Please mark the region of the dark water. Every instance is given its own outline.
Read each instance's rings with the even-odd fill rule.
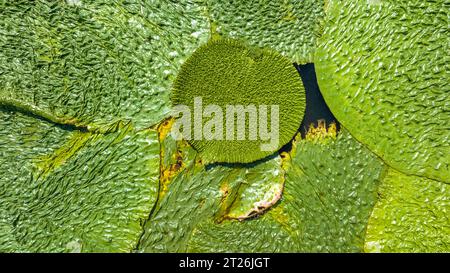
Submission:
[[[301,133],[302,137],[304,137],[310,125],[310,124],[314,124],[316,127],[319,120],[323,120],[326,122],[327,126],[333,122],[336,122],[337,130],[341,129],[338,122],[326,104],[318,86],[317,81],[314,64],[310,63],[312,64],[300,65],[294,64],[298,71],[300,75],[305,88],[306,94],[306,108],[305,115],[299,129]]]

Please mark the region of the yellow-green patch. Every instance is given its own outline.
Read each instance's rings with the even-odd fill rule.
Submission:
[[[379,189],[379,197],[368,224],[365,242],[365,252],[450,252],[450,185],[419,177],[406,175],[390,168]]]

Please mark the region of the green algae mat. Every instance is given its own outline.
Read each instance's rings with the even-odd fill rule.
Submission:
[[[12,1],[0,0],[0,252],[264,252],[450,252],[450,132],[449,27],[450,6],[448,1],[390,0],[292,0],[230,1],[214,0]],[[314,63],[320,92],[338,122],[309,124],[305,134],[298,133],[309,100],[302,80],[294,65]]]

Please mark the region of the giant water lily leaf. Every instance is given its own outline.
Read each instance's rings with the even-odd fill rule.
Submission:
[[[348,0],[308,1],[258,1],[168,0],[92,1],[69,0],[65,1],[0,1],[0,252],[192,252],[270,252],[445,251],[449,250],[448,185],[433,180],[449,181],[448,83],[445,79],[448,27],[445,1]],[[171,107],[169,98],[173,82],[181,66],[195,50],[212,38],[234,38],[252,46],[272,48],[293,62],[310,63],[315,55],[319,84],[332,111],[347,128],[338,137],[323,130],[311,131],[304,140],[296,139],[290,153],[275,154],[252,164],[208,164],[187,142],[174,140],[169,133],[173,119],[165,119]],[[315,52],[316,37],[323,27],[325,31]],[[391,166],[390,171],[371,150]],[[324,9],[328,16],[323,23]]]
[[[365,251],[370,252],[448,252],[450,249],[450,221],[449,217],[450,203],[450,187],[448,184],[440,183],[424,178],[405,175],[390,168],[380,187],[379,192],[379,198],[368,224],[365,246]]]
[[[135,128],[144,128],[157,123],[168,114],[170,107],[169,97],[171,82],[183,61],[201,44],[207,41],[209,28],[208,22],[201,6],[195,1],[185,1],[181,4],[174,1],[109,1],[97,0],[93,1],[4,1],[0,2],[0,62],[1,66],[0,79],[0,105],[7,105],[33,112],[59,123],[74,124],[100,130],[109,125],[118,121],[133,121]]]
[[[184,252],[187,238],[198,221],[208,216],[212,216],[220,198],[219,188],[221,179],[223,179],[226,174],[220,171],[213,171],[205,172],[204,167],[192,162],[192,169],[186,169],[170,181],[168,188],[168,192],[164,194],[159,202],[157,207],[153,212],[146,225],[144,233],[139,245],[139,251],[146,252]]]
[[[228,196],[229,200],[232,200],[229,206],[223,206],[224,210],[223,214],[221,215],[222,219],[233,219],[244,220],[265,212],[277,203],[281,197],[284,187],[285,180],[281,157],[277,156],[275,158],[263,163],[257,163],[249,169],[245,169],[245,175],[243,180],[235,190],[235,196]],[[225,193],[228,189],[222,186],[221,191]]]
[[[272,50],[250,47],[236,40],[221,39],[212,41],[197,49],[181,68],[174,83],[172,101],[175,106],[188,107],[190,112],[194,113],[194,123],[198,123],[201,127],[183,124],[191,130],[186,132],[188,139],[192,145],[201,155],[204,161],[210,163],[222,162],[233,163],[245,163],[254,162],[271,155],[293,139],[305,112],[305,91],[299,74],[289,59]],[[200,119],[195,114],[204,105],[204,117]],[[208,112],[211,106],[215,109],[212,113]],[[183,113],[182,122],[186,117],[188,113]],[[230,117],[237,120],[230,124]]]
[[[405,173],[419,175],[450,183],[450,155],[449,102],[450,82],[448,78],[449,49],[448,6],[443,0],[435,1],[407,0],[379,0],[375,1],[359,0],[343,1],[329,0],[326,6],[326,18],[324,24],[324,32],[320,38],[315,60],[319,86],[330,109],[340,122],[349,130],[351,134],[384,160],[390,166]]]
[[[118,121],[133,121],[135,128],[144,128],[157,123],[170,112],[169,98],[172,82],[181,65],[193,51],[208,40],[211,35],[219,32],[224,36],[232,36],[262,47],[271,47],[294,61],[302,62],[311,61],[317,19],[322,13],[322,1],[290,2],[281,1],[247,4],[246,0],[240,3],[228,4],[196,0],[173,1],[163,0],[145,1],[141,0],[127,1],[81,1],[4,1],[0,3],[0,63],[2,67],[0,75],[0,105],[6,105],[29,111],[59,123],[78,125],[101,131],[109,125]],[[255,14],[254,9],[262,9]]]
[[[265,214],[258,218],[241,222],[237,221],[226,221],[219,224],[207,219],[197,226],[189,243],[189,250],[196,252],[342,252],[350,251],[354,252],[361,251],[363,247],[365,230],[369,216],[376,201],[376,190],[385,167],[378,158],[351,137],[345,130],[336,140],[326,137],[319,141],[309,140],[298,140],[291,155],[293,159],[287,160],[285,188],[281,201],[273,207]]]
[[[79,131],[18,113],[1,111],[0,116],[0,204],[0,252],[24,251],[29,252],[61,252],[72,251],[95,252],[118,252],[131,251],[136,245],[142,230],[142,226],[155,202],[157,195],[159,171],[158,143],[155,131],[149,130],[133,132],[129,126],[123,126],[115,131],[105,135]]]
[[[319,23],[323,16],[324,0],[287,0],[275,0],[249,1],[243,0],[237,1],[207,0],[207,8],[212,25],[213,35],[217,35],[234,38],[241,39],[252,45],[263,47],[269,47],[281,53],[293,61],[303,64],[313,62],[316,37],[319,32]]]
[[[33,193],[27,190],[29,183],[33,178],[34,166],[33,158],[43,158],[49,154],[52,154],[67,141],[71,138],[73,132],[59,128],[48,123],[18,114],[4,112],[0,110],[0,122],[1,126],[0,135],[0,241],[0,252],[10,252],[23,250],[14,234],[14,227],[13,223],[18,216],[17,212],[22,206],[26,212],[24,205],[27,201],[22,198]]]
[[[161,148],[161,169],[159,199],[157,204],[145,226],[145,230],[139,245],[139,252],[183,252],[187,250],[187,244],[193,230],[200,221],[207,219],[214,219],[219,222],[225,219],[243,219],[262,212],[274,203],[279,195],[283,185],[283,173],[279,156],[275,154],[273,159],[244,165],[229,164],[225,165],[216,164],[205,166],[195,150],[183,141],[175,141],[171,135],[167,133],[172,121],[166,121],[159,127]]]

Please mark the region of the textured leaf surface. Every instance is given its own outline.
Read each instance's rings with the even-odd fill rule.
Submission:
[[[292,158],[287,166],[285,188],[281,202],[271,209],[261,217],[242,222],[234,221],[228,221],[218,224],[210,220],[203,221],[195,230],[189,244],[189,250],[196,252],[354,252],[361,251],[363,247],[365,230],[369,216],[376,201],[376,190],[385,166],[371,153],[344,131],[336,140],[326,139],[319,141],[299,140],[296,147],[292,153]]]
[[[40,115],[59,123],[78,125],[100,130],[118,121],[133,121],[136,128],[144,128],[157,123],[168,114],[170,107],[170,86],[181,65],[193,51],[208,40],[214,28],[213,34],[219,32],[227,37],[234,37],[245,40],[251,44],[275,49],[293,61],[302,62],[311,61],[317,19],[322,13],[322,2],[311,1],[286,3],[281,1],[261,3],[243,1],[239,3],[223,3],[192,0],[177,1],[159,0],[105,1],[0,1],[0,62],[2,69],[0,76],[0,105],[11,105]],[[256,8],[262,12],[253,13]]]
[[[434,180],[449,182],[450,143],[449,135],[448,26],[448,1],[391,0],[265,1],[164,0],[96,1],[0,1],[0,252],[126,252],[137,249],[142,252],[355,252],[364,250],[370,252],[448,252],[450,247],[449,186]],[[324,130],[311,130],[305,140],[296,140],[292,153],[273,156],[251,164],[205,164],[205,160],[188,145],[167,136],[172,121],[164,121],[157,132],[149,128],[167,116],[170,108],[169,97],[172,83],[181,66],[193,52],[210,38],[236,38],[256,47],[267,47],[277,51],[293,62],[310,63],[315,52],[315,37],[321,31],[318,26],[324,14],[323,6],[328,12],[316,57],[319,85],[331,110],[350,132],[344,130],[338,137],[320,136]],[[387,171],[385,166],[369,149],[373,151],[392,167]]]
[[[265,210],[269,209],[278,202],[282,194],[284,186],[284,171],[282,168],[282,162],[280,157],[276,155],[276,157],[265,162],[257,163],[245,172],[244,180],[240,181],[239,187],[235,191],[235,196],[231,197],[232,202],[229,207],[225,206],[226,210],[222,218],[225,219],[234,219],[243,220],[265,212]],[[222,187],[222,192],[229,190],[225,187]]]
[[[448,252],[450,249],[450,221],[449,216],[450,210],[450,185],[418,177],[405,175],[390,168],[388,173],[379,189],[379,199],[370,218],[366,236],[365,251],[372,252]]]
[[[155,131],[147,130],[135,133],[127,126],[114,133],[101,135],[69,130],[29,116],[1,111],[0,116],[0,201],[0,252],[24,251],[29,252],[65,252],[69,251],[98,252],[123,252],[133,250],[142,231],[142,226],[156,200],[157,195],[159,168],[158,144]]]
[[[262,47],[269,47],[276,50],[281,53],[292,61],[303,64],[313,62],[315,47],[316,37],[319,31],[319,22],[323,16],[323,12],[324,0],[273,0],[251,1],[241,0],[235,1],[219,0],[207,0],[208,10],[214,33],[212,34],[233,38],[242,39],[250,44]]]
[[[207,42],[209,27],[208,22],[201,6],[194,1],[185,1],[181,4],[174,1],[95,1],[0,1],[0,63],[2,68],[0,74],[0,105],[11,105],[38,113],[56,122],[81,125],[96,129],[100,129],[117,121],[133,121],[136,128],[145,128],[158,122],[167,115],[170,107],[169,95],[171,82],[183,61],[202,43]]]
[[[423,175],[430,178],[450,182],[450,124],[449,106],[450,83],[448,75],[449,52],[448,1],[433,1],[407,0],[402,1],[386,0],[373,1],[359,0],[343,1],[329,0],[327,6],[324,33],[320,39],[315,60],[319,85],[326,101],[335,116],[357,139],[366,145],[389,165],[396,169],[409,174]]]
[[[273,154],[292,139],[295,135],[299,127],[305,111],[305,92],[300,76],[291,61],[273,50],[250,47],[236,40],[222,39],[212,41],[196,50],[192,55],[183,65],[174,83],[172,100],[174,105],[188,107],[190,113],[184,113],[177,123],[189,115],[189,123],[182,125],[191,127],[189,132],[183,127],[183,137],[187,138],[196,150],[200,152],[203,160],[208,163],[220,162],[243,163],[253,162]],[[199,118],[197,112],[204,116]],[[209,110],[209,114],[210,118],[206,117]]]
[[[145,226],[145,231],[139,245],[139,252],[185,252],[187,248],[187,243],[196,225],[204,219],[214,219],[220,221],[226,218],[237,217],[239,213],[247,213],[254,207],[250,201],[258,202],[266,197],[260,190],[253,192],[254,184],[263,185],[265,189],[273,183],[277,183],[283,176],[279,163],[279,157],[268,161],[255,163],[251,165],[203,165],[199,160],[194,150],[182,142],[176,142],[170,135],[166,135],[161,141],[163,166],[160,190],[160,199]],[[233,210],[243,201],[243,209],[239,211]],[[174,165],[181,168],[174,172]],[[173,172],[165,172],[170,169]]]

